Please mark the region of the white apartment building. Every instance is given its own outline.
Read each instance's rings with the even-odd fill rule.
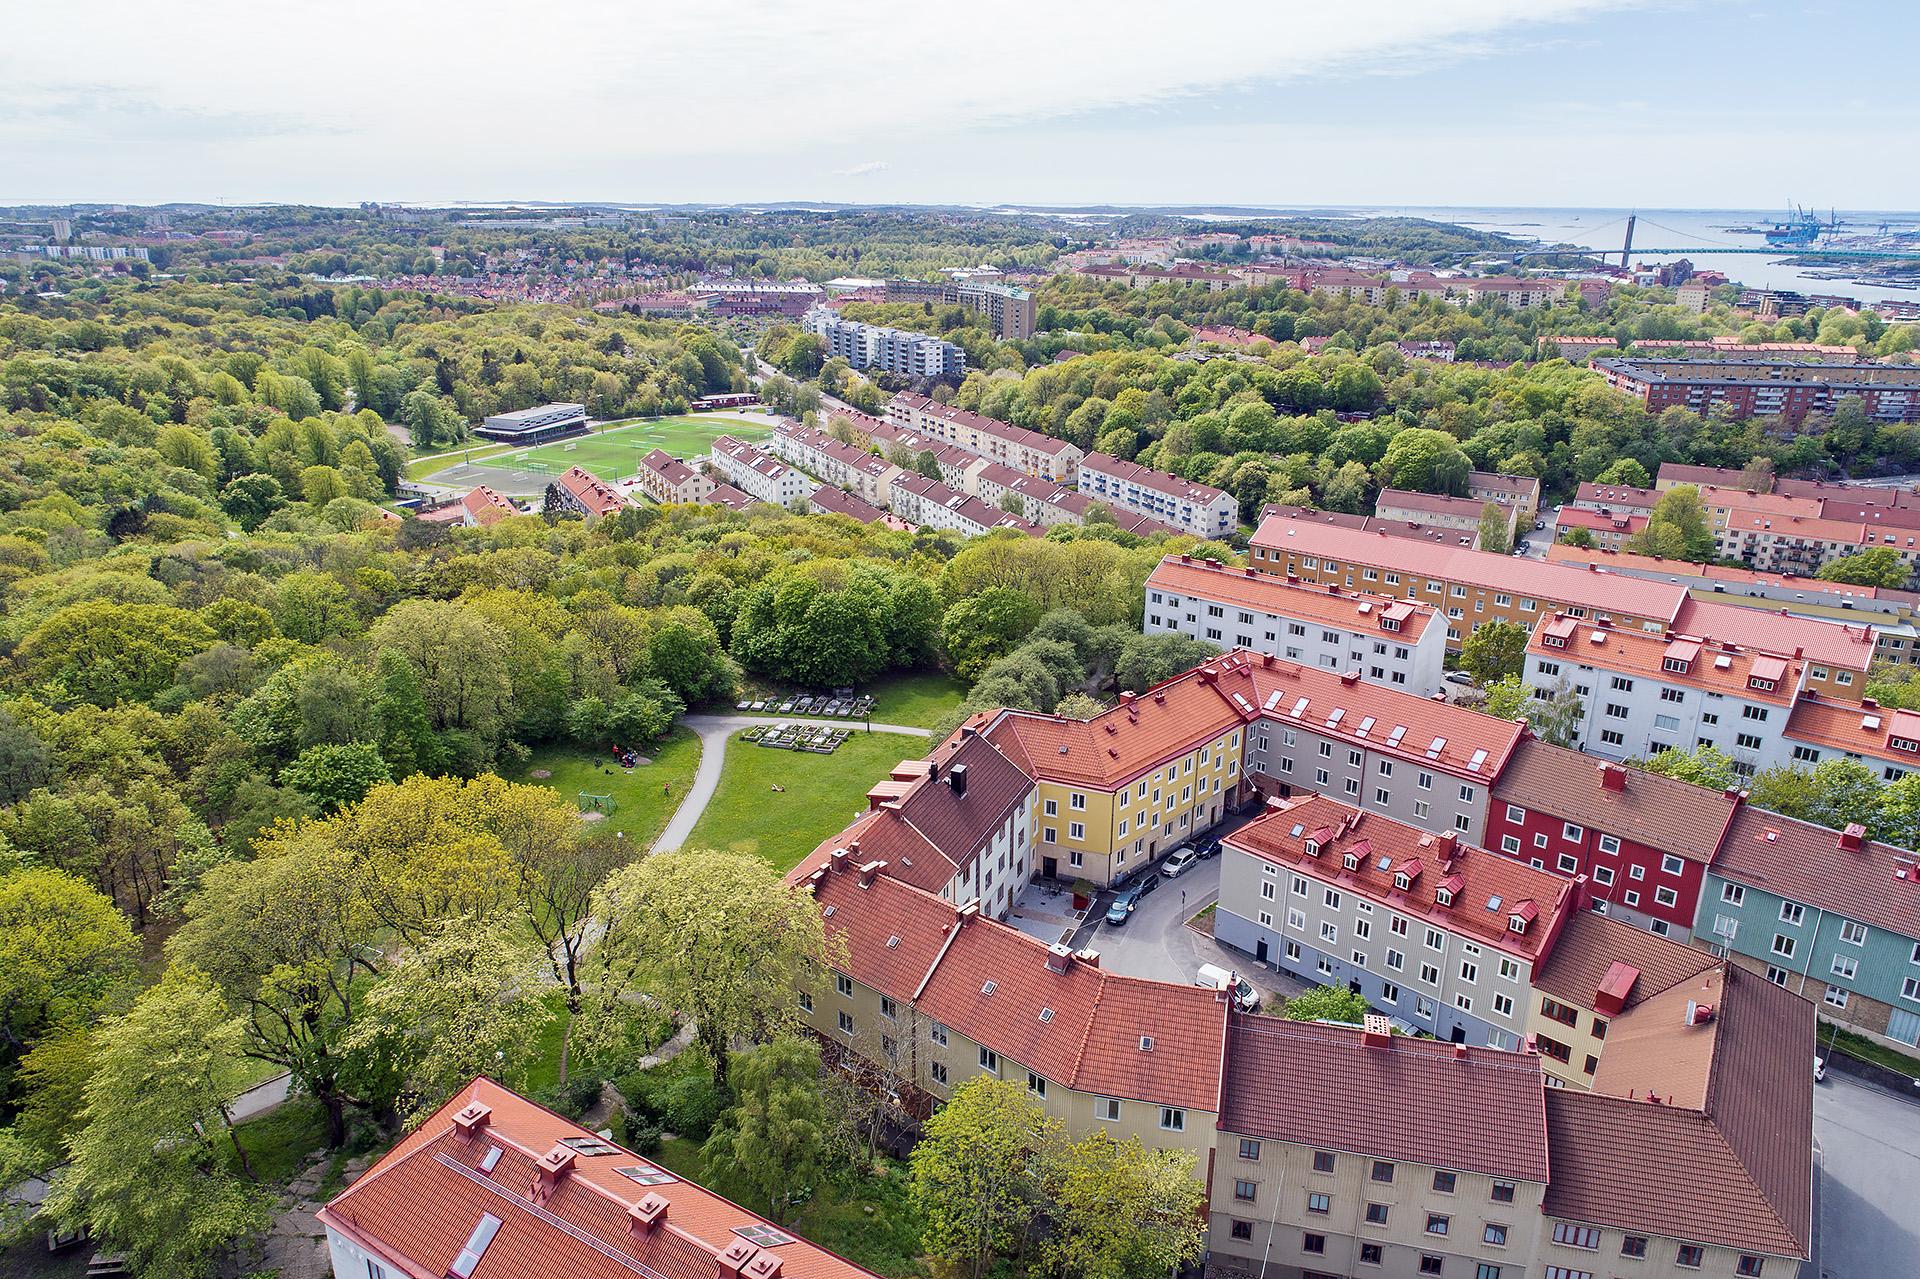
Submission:
[[[899,430],[916,432],[973,454],[1003,463],[1017,470],[1065,484],[1072,481],[1083,452],[1075,445],[1011,424],[943,404],[926,396],[904,394],[895,396],[888,406],[888,421]]]
[[[1232,532],[1238,525],[1238,501],[1225,491],[1095,452],[1080,461],[1077,484],[1081,492],[1122,509],[1152,517],[1185,532],[1207,539]]]
[[[916,378],[957,378],[965,374],[965,354],[957,345],[929,335],[848,320],[830,308],[815,305],[801,320],[806,331],[824,339],[828,356],[846,359],[851,367],[862,370],[875,369]]]
[[[972,537],[1000,528],[1014,528],[1030,535],[1039,535],[1044,529],[977,498],[919,475],[903,475],[890,484],[891,508],[894,514],[921,526],[948,530]]]
[[[1527,647],[1525,680],[1540,697],[1566,686],[1581,699],[1582,712],[1573,746],[1581,751],[1616,760],[1645,757],[1670,748],[1714,747],[1731,756],[1736,770],[1749,776],[1775,758],[1795,699],[1806,679],[1807,663],[1708,638],[1626,629],[1562,613],[1540,621]]]
[[[1425,697],[1443,689],[1446,627],[1431,606],[1397,598],[1349,592],[1338,586],[1315,585],[1183,555],[1164,559],[1147,579],[1143,629],[1145,633],[1180,633],[1224,647],[1239,647],[1338,673],[1356,673],[1367,681]]]
[[[785,419],[776,425],[766,444],[775,456],[825,482],[848,490],[872,506],[885,508],[889,503],[891,483],[905,472],[880,457],[862,448],[844,443],[825,432]]]
[[[762,502],[785,505],[808,497],[818,485],[814,480],[777,460],[769,454],[729,436],[721,435],[712,442],[710,457],[712,467],[731,484]]]

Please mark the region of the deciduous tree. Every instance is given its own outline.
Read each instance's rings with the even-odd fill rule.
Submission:
[[[779,1224],[790,1220],[795,1203],[803,1202],[826,1173],[829,1148],[828,1114],[822,1098],[821,1053],[816,1042],[787,1034],[735,1056],[729,1076],[735,1100],[703,1146],[707,1166],[747,1194],[746,1200]]]
[[[1012,1083],[982,1074],[962,1082],[929,1121],[911,1156],[910,1194],[926,1223],[922,1245],[929,1258],[953,1267],[964,1267],[976,1278],[1022,1248],[1045,1195],[1044,1171],[1064,1137],[1062,1128]]]

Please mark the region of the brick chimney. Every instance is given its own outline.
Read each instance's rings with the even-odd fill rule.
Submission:
[[[1602,790],[1622,792],[1626,789],[1626,770],[1618,764],[1603,762],[1598,765]]]
[[[1391,1024],[1386,1016],[1374,1013],[1368,1013],[1363,1016],[1362,1031],[1362,1045],[1368,1048],[1386,1048],[1391,1046]]]
[[[758,1250],[753,1244],[742,1238],[735,1237],[729,1244],[716,1258],[717,1269],[716,1273],[717,1279],[740,1279],[744,1268]]]
[[[557,1144],[536,1162],[534,1177],[530,1188],[532,1197],[536,1203],[544,1203],[570,1174],[577,1155],[571,1148]]]
[[[629,1233],[644,1240],[666,1221],[670,1202],[666,1197],[656,1192],[650,1192],[630,1208],[628,1214]]]
[[[837,848],[830,853],[829,864],[830,870],[835,873],[844,872],[849,862],[849,849]]]
[[[1100,967],[1100,952],[1091,948],[1084,948],[1074,954],[1075,959],[1087,967],[1096,969]]]
[[[1862,848],[1866,832],[1865,827],[1859,823],[1849,823],[1840,833],[1838,841],[1838,847],[1843,850],[1856,851]]]
[[[1045,965],[1049,971],[1059,974],[1065,974],[1071,966],[1073,955],[1071,948],[1061,943],[1056,943],[1049,946]]]
[[[873,860],[859,867],[859,887],[866,888],[870,886],[880,870],[888,864],[885,860]]]
[[[475,1099],[454,1115],[452,1122],[456,1130],[461,1136],[471,1138],[487,1127],[491,1118],[491,1108]]]

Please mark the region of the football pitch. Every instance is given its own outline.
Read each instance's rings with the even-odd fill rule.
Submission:
[[[615,426],[522,451],[514,450],[486,459],[488,465],[557,474],[577,465],[606,481],[633,476],[640,458],[655,447],[682,459],[707,453],[714,438],[724,434],[746,441],[764,438],[772,432],[768,424],[714,414],[650,420]]]

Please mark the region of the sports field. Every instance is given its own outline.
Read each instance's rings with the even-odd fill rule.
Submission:
[[[760,439],[772,433],[768,425],[747,419],[702,415],[649,420],[625,425],[613,425],[585,436],[577,436],[524,451],[526,462],[547,466],[555,474],[577,465],[606,480],[630,477],[636,471],[638,459],[657,447],[676,457],[685,458],[707,453],[714,438],[724,434],[744,440]],[[522,451],[514,450],[508,456],[518,462]]]
[[[430,482],[468,487],[484,483],[502,492],[520,495],[540,492],[552,477],[576,465],[609,482],[634,475],[639,458],[656,447],[682,459],[706,454],[714,437],[724,434],[743,440],[757,440],[772,433],[769,422],[718,414],[703,414],[608,425],[592,432],[528,449],[500,448],[474,449],[470,464],[450,457],[451,466],[420,479]]]

